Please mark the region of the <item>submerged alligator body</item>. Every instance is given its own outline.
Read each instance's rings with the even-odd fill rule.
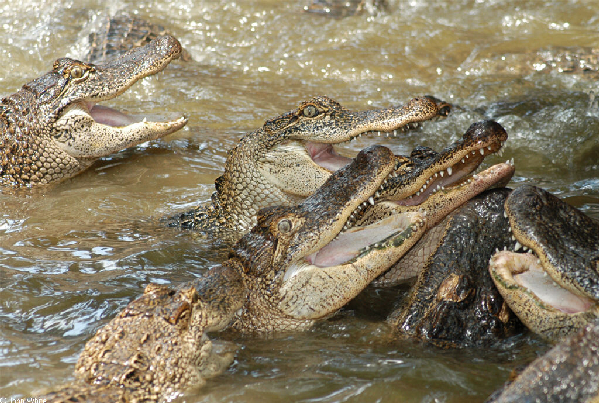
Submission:
[[[90,401],[102,403],[127,402],[153,402],[170,401],[188,388],[202,386],[206,378],[219,374],[232,362],[234,354],[231,348],[217,349],[206,335],[207,331],[217,330],[226,325],[237,308],[236,302],[241,296],[234,294],[235,286],[229,290],[226,286],[229,280],[225,272],[217,284],[203,280],[185,285],[176,290],[160,285],[149,284],[142,296],[132,302],[115,318],[108,324],[100,329],[86,345],[78,360],[75,372],[75,381],[38,398],[52,403]]]
[[[497,249],[514,249],[514,244],[507,230],[508,221],[504,214],[504,204],[510,189],[496,189],[482,194],[452,213],[441,223],[429,231],[400,262],[394,270],[404,273],[418,273],[417,280],[400,307],[390,315],[388,321],[402,337],[410,337],[424,340],[443,347],[463,347],[489,344],[522,331],[524,327],[511,311],[496,288],[487,269],[490,258]],[[388,273],[385,284],[392,285],[391,279],[401,280],[393,273]]]
[[[506,201],[506,211],[510,225],[508,229],[516,242],[516,249],[526,253],[501,252],[494,255],[489,267],[493,280],[511,308],[531,330],[550,340],[559,340],[599,317],[599,223],[551,194],[537,187],[526,185],[515,190]]]
[[[316,191],[334,171],[346,165],[351,159],[337,155],[332,145],[345,142],[369,132],[392,133],[449,113],[450,106],[431,97],[414,98],[402,107],[354,112],[346,109],[330,98],[322,96],[301,103],[298,108],[266,122],[263,127],[244,136],[236,147],[228,153],[224,174],[216,179],[211,203],[172,218],[170,225],[199,231],[217,240],[233,244],[256,223],[256,213],[262,208],[277,205],[292,206]]]
[[[139,17],[125,13],[121,13],[111,17],[103,24],[102,29],[97,32],[93,32],[88,36],[89,50],[84,60],[85,62],[98,64],[111,60],[121,55],[134,48],[145,46],[158,37],[172,34],[163,26],[150,22]],[[178,59],[182,61],[188,61],[192,60],[191,55],[183,48]]]
[[[565,403],[599,403],[599,321],[595,321],[586,325],[566,338],[544,355],[533,362],[509,384],[504,388],[491,396],[487,403],[518,403],[522,402]]]
[[[387,10],[386,0],[314,0],[308,5],[304,6],[304,11],[307,12],[334,18],[342,18],[367,13],[365,14],[373,15],[378,14]]]
[[[113,109],[95,104],[117,97],[139,80],[162,70],[181,53],[181,45],[174,37],[164,36],[155,39],[143,47],[134,49],[107,63],[96,65],[67,58],[56,59],[52,71],[29,83],[16,93],[2,99],[0,106],[0,186],[16,187],[44,185],[74,176],[90,166],[96,159],[143,142],[159,138],[182,128],[187,120],[183,117],[163,122],[152,122],[126,115]]]

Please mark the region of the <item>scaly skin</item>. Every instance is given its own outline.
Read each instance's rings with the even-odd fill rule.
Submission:
[[[504,204],[510,189],[494,189],[477,196],[452,213],[425,235],[401,260],[401,268],[393,268],[403,273],[417,273],[418,277],[408,296],[399,308],[391,314],[388,320],[400,336],[420,339],[444,347],[464,347],[488,344],[512,335],[522,330],[523,326],[510,310],[497,290],[487,270],[489,260],[496,249],[513,248],[514,244],[507,231],[508,221],[504,216]]]
[[[516,251],[522,249],[530,253],[500,252],[493,256],[489,268],[493,280],[510,307],[529,329],[550,340],[558,340],[599,317],[599,223],[544,190],[531,186],[522,186],[512,192],[507,200],[505,209],[510,223],[510,230],[516,243]]]
[[[115,58],[134,48],[144,46],[160,36],[170,35],[166,28],[160,25],[149,22],[134,15],[130,15],[126,13],[122,13],[107,19],[100,32],[93,32],[89,35],[88,40],[90,49],[84,61],[88,63],[93,63],[98,64]],[[192,60],[191,56],[184,48],[179,58],[182,61],[188,61]]]
[[[115,318],[108,324],[100,329],[86,345],[78,360],[75,373],[76,380],[41,397],[50,402],[92,401],[104,403],[115,402],[147,402],[170,401],[188,388],[203,386],[206,378],[219,374],[230,364],[233,358],[233,352],[216,350],[205,332],[218,330],[227,325],[243,300],[243,295],[235,290],[243,290],[234,286],[236,273],[228,273],[226,269],[212,271],[212,276],[188,283],[176,290],[160,285],[149,284],[142,296],[132,302]]]
[[[181,54],[181,45],[174,37],[163,36],[140,48],[134,49],[106,64],[94,65],[63,57],[55,61],[52,71],[29,83],[16,93],[3,99],[0,105],[0,186],[18,187],[43,185],[74,176],[91,165],[96,159],[140,143],[158,138],[178,130],[186,124],[186,119],[182,117],[166,122],[150,122],[128,116],[112,109],[95,105],[96,103],[117,97],[140,79],[163,70],[172,60]]]
[[[522,402],[539,403],[599,403],[599,320],[586,325],[575,333],[565,339],[544,355],[533,362],[512,382],[503,389],[491,396],[487,403],[518,403]]]
[[[301,103],[299,108],[267,121],[263,127],[243,137],[238,145],[228,153],[224,174],[215,181],[216,192],[212,196],[212,202],[176,217],[171,224],[187,229],[196,229],[215,239],[230,243],[237,241],[255,225],[257,212],[262,208],[277,205],[291,206],[296,204],[317,190],[334,171],[346,165],[351,160],[335,153],[331,145],[348,141],[363,134],[374,131],[390,133],[441,116],[447,116],[450,106],[431,97],[414,98],[403,107],[357,112],[349,111],[332,99],[322,96]]]

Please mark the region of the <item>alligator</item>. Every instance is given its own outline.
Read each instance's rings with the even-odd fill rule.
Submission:
[[[314,0],[308,5],[304,6],[304,11],[306,12],[333,18],[342,18],[366,13],[370,15],[375,15],[387,11],[388,6],[385,0]]]
[[[372,133],[397,135],[398,131],[419,125],[423,121],[446,116],[450,110],[449,105],[432,97],[414,98],[402,107],[355,112],[346,109],[337,102],[325,96],[320,96],[301,103],[298,108],[266,121],[263,127],[244,136],[235,148],[229,151],[225,166],[224,174],[215,180],[216,191],[212,194],[211,202],[169,219],[169,225],[197,230],[218,241],[233,244],[255,225],[257,212],[262,208],[277,205],[292,206],[311,194],[325,182],[332,173],[352,160],[338,155],[332,145],[349,141],[364,134]]]
[[[505,211],[510,224],[508,228],[515,243],[515,252],[501,251],[492,256],[489,268],[493,280],[509,306],[529,329],[549,340],[559,340],[599,317],[599,223],[548,192],[534,186],[526,185],[513,191],[505,202]]]
[[[233,360],[235,350],[228,347],[219,348],[207,337],[206,332],[219,330],[228,324],[234,313],[240,307],[241,295],[234,293],[239,287],[228,287],[236,281],[224,271],[214,271],[211,277],[197,280],[174,289],[164,285],[149,284],[142,295],[131,303],[109,323],[100,329],[92,339],[87,342],[76,366],[74,381],[39,397],[37,401],[58,402],[92,401],[101,403],[124,402],[149,402],[170,401],[187,389],[202,386],[207,378],[217,375],[226,369]]]
[[[544,355],[534,361],[519,374],[507,385],[491,396],[485,403],[505,403],[528,402],[559,403],[599,403],[599,321],[594,321],[586,325],[566,338]]]
[[[23,86],[18,92],[2,99],[0,106],[0,187],[32,187],[48,184],[74,176],[90,166],[96,159],[143,142],[159,138],[182,128],[188,122],[184,116],[162,122],[153,122],[127,115],[96,103],[117,97],[142,78],[162,71],[170,62],[181,54],[181,44],[172,36],[163,36],[153,40],[145,46],[134,49],[107,63],[95,65],[68,58],[60,58],[54,62],[53,70]]]
[[[487,345],[521,332],[525,328],[509,308],[496,288],[487,269],[489,260],[497,249],[514,249],[515,245],[507,231],[508,221],[504,214],[504,203],[511,190],[505,188],[490,190],[474,198],[448,216],[438,225],[431,229],[400,261],[391,271],[374,282],[382,285],[391,286],[417,273],[417,280],[410,290],[409,294],[389,316],[388,321],[401,338],[415,338],[445,348],[451,348]]]
[[[150,22],[139,17],[125,13],[121,13],[108,18],[102,26],[102,29],[97,32],[90,33],[88,37],[89,50],[83,61],[87,63],[102,63],[113,59],[121,55],[134,48],[145,46],[158,37],[172,34],[163,26]],[[185,62],[192,60],[191,55],[184,49],[182,49],[178,60]]]

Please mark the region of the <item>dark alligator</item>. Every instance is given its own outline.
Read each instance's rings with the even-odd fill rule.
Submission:
[[[500,252],[493,256],[489,269],[494,282],[510,307],[529,329],[550,340],[558,340],[599,317],[599,223],[580,211],[540,188],[527,185],[514,190],[507,200],[505,210],[510,224],[508,228],[516,244],[515,250],[525,253]]]
[[[522,331],[524,327],[511,311],[496,288],[487,269],[489,260],[497,249],[513,249],[515,245],[507,231],[509,221],[504,216],[504,204],[510,189],[497,189],[483,193],[452,213],[423,237],[389,274],[377,280],[380,284],[391,285],[417,272],[418,277],[409,294],[389,317],[388,321],[398,332],[399,336],[420,339],[442,347],[463,347],[489,344]]]
[[[387,10],[387,2],[384,0],[314,0],[308,5],[304,6],[304,11],[333,18],[342,18],[355,15],[365,14],[373,15],[378,14]]]
[[[16,93],[2,99],[0,106],[0,186],[18,187],[43,185],[74,176],[88,167],[97,159],[131,146],[169,134],[182,128],[188,121],[183,117],[163,122],[151,122],[143,118],[137,118],[97,104],[116,97],[124,92],[140,79],[161,71],[181,53],[181,46],[175,38],[163,35],[143,47],[134,49],[108,63],[96,65],[67,58],[56,59],[52,71],[25,85]]]
[[[518,403],[522,402],[557,403],[599,403],[599,321],[595,321],[586,325],[566,338],[544,355],[533,362],[508,385],[490,397],[487,403]]]
[[[242,296],[234,292],[242,288],[228,285],[233,283],[225,271],[218,274],[215,270],[210,278],[183,285],[177,290],[165,286],[151,284],[147,286],[142,296],[132,302],[115,318],[108,324],[100,329],[86,345],[78,360],[75,372],[75,381],[38,398],[48,402],[70,402],[91,401],[104,403],[121,402],[147,402],[170,401],[189,388],[201,386],[207,378],[218,374],[231,364],[235,352],[229,348],[216,348],[206,335],[207,331],[218,330],[228,324],[233,314],[241,305]]]
[[[338,155],[333,148],[333,144],[338,144],[368,133],[383,133],[396,135],[398,130],[406,129],[427,120],[448,115],[450,109],[449,105],[431,97],[414,98],[402,107],[356,112],[348,110],[332,99],[321,96],[301,103],[297,109],[265,122],[262,128],[244,136],[236,147],[229,151],[224,174],[215,180],[216,191],[212,196],[212,202],[172,218],[169,225],[200,231],[216,240],[233,243],[250,230],[255,223],[258,210],[265,207],[277,205],[294,205],[312,193],[325,182],[332,172],[347,164],[351,159]]]
[[[137,16],[132,15],[125,13],[121,13],[106,19],[99,31],[90,33],[88,37],[89,50],[83,61],[96,64],[108,61],[121,55],[134,48],[145,46],[158,37],[172,34],[163,26],[150,22]],[[183,48],[178,60],[184,61],[188,61],[192,60],[191,55]]]

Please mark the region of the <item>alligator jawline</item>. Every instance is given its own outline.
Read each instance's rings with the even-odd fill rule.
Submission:
[[[543,267],[540,258],[532,250],[527,253],[521,253],[509,251],[502,251],[493,256],[491,263],[499,276],[501,276],[503,282],[513,283],[507,287],[520,287],[528,295],[539,302],[538,305],[548,308],[552,308],[566,314],[575,314],[585,312],[592,308],[596,303],[587,297],[574,294],[562,287],[549,276]]]
[[[332,144],[309,141],[305,141],[304,144],[306,151],[314,163],[321,167],[333,172],[348,164],[353,159],[338,154]],[[413,123],[406,123],[405,125],[390,131],[369,131],[358,134],[347,141],[338,144],[347,143],[364,135],[369,136],[374,136],[376,132],[380,138],[382,133],[385,133],[387,137],[392,133],[393,137],[397,137],[400,131],[404,132],[421,127],[422,123],[418,122]]]
[[[488,144],[478,144],[477,146],[464,150],[459,150],[450,162],[440,165],[434,165],[435,169],[421,187],[413,194],[401,200],[393,201],[396,205],[411,206],[421,204],[431,195],[442,189],[458,186],[466,181],[470,181],[475,175],[475,171],[482,168],[480,167],[486,156],[497,153],[500,157],[503,153],[505,140]]]

